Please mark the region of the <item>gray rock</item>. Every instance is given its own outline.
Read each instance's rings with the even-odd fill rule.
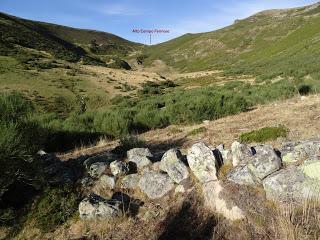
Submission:
[[[252,173],[254,175],[258,178],[262,180],[262,179],[280,169],[282,164],[281,159],[277,154],[273,148],[272,146],[266,145],[262,145],[254,147],[255,151],[255,153],[248,165],[248,167]]]
[[[126,176],[122,179],[121,184],[121,188],[126,189],[135,189],[137,188],[139,184],[140,176],[137,174],[131,174]]]
[[[98,185],[103,188],[110,189],[114,189],[116,185],[116,178],[112,176],[106,175],[102,175],[99,180]]]
[[[90,157],[86,159],[83,163],[83,166],[89,169],[91,165],[95,163],[102,162],[106,163],[108,165],[117,158],[116,157],[114,154],[110,153],[103,153],[105,154]]]
[[[175,182],[179,184],[181,182],[189,177],[189,173],[188,169],[184,163],[182,161],[182,156],[180,151],[176,149],[171,149],[166,152],[163,156],[160,163],[160,169],[165,172],[167,172],[170,178]]]
[[[142,192],[146,194],[150,199],[156,199],[160,198],[164,196],[168,193],[174,188],[174,184],[168,175],[166,174],[155,172],[147,172],[142,175],[142,176],[139,182],[139,186]]]
[[[307,140],[309,141],[297,142],[292,142],[286,143],[283,145],[281,150],[283,161],[288,164],[298,162],[311,161],[316,160],[320,160],[320,141],[318,140]]]
[[[94,180],[90,177],[86,177],[81,180],[81,184],[84,188],[88,188],[93,186],[94,184]]]
[[[149,149],[147,148],[135,148],[128,151],[127,154],[128,161],[132,162],[136,164],[138,169],[141,169],[147,166],[152,164],[152,162],[150,160],[153,156]]]
[[[216,160],[212,150],[207,146],[203,143],[202,142],[200,143],[194,144],[188,151],[187,160],[190,167],[195,176],[197,177],[199,181],[203,183],[215,180],[217,180],[216,172],[217,174],[216,165]]]
[[[289,167],[291,168],[283,169],[269,176],[263,180],[263,185],[266,192],[267,199],[282,202],[296,202],[300,203],[306,200],[315,200],[319,199],[320,195],[320,181],[317,179],[313,179],[305,175],[302,170],[294,166]]]
[[[91,195],[80,202],[79,207],[80,218],[82,219],[86,219],[91,220],[96,219],[100,220],[113,219],[118,218],[122,213],[121,206],[122,202],[115,200],[107,200],[97,195],[93,194],[91,194]]]
[[[110,169],[113,175],[116,176],[123,176],[125,175],[130,171],[129,166],[127,163],[120,161],[113,161],[110,165]]]
[[[253,154],[251,148],[245,144],[240,143],[236,141],[232,144],[231,148],[232,156],[232,162],[233,166],[244,165],[246,164]]]
[[[91,164],[91,165],[88,171],[89,175],[94,178],[98,178],[105,172],[107,168],[107,164],[104,162],[99,162],[95,163]]]
[[[243,166],[238,166],[236,167],[231,171],[227,174],[227,179],[230,181],[240,185],[254,185],[259,184],[259,180],[252,174],[247,165]]]

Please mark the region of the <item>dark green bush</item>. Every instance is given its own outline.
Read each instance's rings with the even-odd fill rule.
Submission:
[[[280,127],[267,127],[257,130],[252,131],[247,133],[243,133],[240,137],[240,141],[242,142],[249,143],[253,142],[262,143],[269,141],[275,140],[280,137],[286,137],[289,131],[286,127],[282,126],[278,126]]]
[[[44,232],[51,231],[59,225],[67,221],[70,217],[74,216],[77,211],[80,200],[79,194],[74,191],[70,188],[63,187],[65,188],[49,188],[43,191],[42,195],[40,197],[35,203],[33,207],[28,216],[28,220],[34,220],[37,227]]]

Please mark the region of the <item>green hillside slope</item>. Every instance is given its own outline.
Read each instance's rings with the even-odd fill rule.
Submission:
[[[114,35],[107,33],[88,30],[77,29],[63,26],[45,23],[27,20],[0,13],[0,55],[30,55],[30,50],[43,51],[40,55],[44,53],[51,55],[54,58],[75,62],[82,60],[86,63],[101,64],[100,55],[104,55],[122,57],[129,53],[138,49],[140,45],[123,39]]]
[[[238,21],[234,24],[228,27],[212,32],[197,34],[188,34],[165,43],[154,46],[146,50],[145,54],[148,56],[146,62],[150,64],[153,60],[160,59],[164,61],[171,66],[186,72],[211,69],[221,69],[228,70],[229,73],[261,75],[269,74],[278,75],[307,75],[319,70],[320,28],[320,4],[315,5],[299,8],[284,10],[271,10],[262,12],[243,20]]]

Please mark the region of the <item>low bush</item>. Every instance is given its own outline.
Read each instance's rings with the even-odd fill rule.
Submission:
[[[74,191],[70,188],[63,187],[65,188],[49,188],[43,191],[42,195],[36,201],[33,207],[28,216],[28,219],[35,222],[36,226],[43,232],[48,232],[52,230],[59,225],[67,221],[70,217],[74,216],[77,211],[80,200],[79,194]]]
[[[255,142],[260,143],[265,143],[263,142],[275,140],[280,137],[286,137],[288,133],[288,129],[287,128],[283,126],[278,126],[280,127],[267,127],[252,131],[247,133],[243,133],[240,137],[240,141],[242,142],[249,143]]]

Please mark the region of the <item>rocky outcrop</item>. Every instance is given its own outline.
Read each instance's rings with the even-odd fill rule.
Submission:
[[[127,154],[128,161],[131,162],[135,163],[138,169],[141,169],[152,164],[151,160],[149,159],[153,157],[153,155],[148,148],[135,148],[128,151]]]
[[[161,170],[168,173],[169,177],[176,183],[181,183],[181,182],[189,177],[189,173],[188,169],[184,163],[182,161],[182,156],[180,151],[176,149],[171,149],[164,154],[161,160],[160,167]]]
[[[122,213],[121,202],[117,200],[107,200],[97,195],[93,194],[91,194],[91,195],[80,202],[79,207],[80,218],[83,219],[97,219],[101,220],[112,219],[119,217]]]
[[[172,190],[174,188],[174,184],[168,175],[166,174],[151,171],[143,174],[139,182],[139,186],[141,191],[147,195],[150,199],[157,199],[162,197]]]
[[[96,178],[95,186],[99,185],[102,189],[117,190],[117,186],[134,194],[136,190],[140,190],[150,200],[160,199],[165,196],[174,197],[182,197],[193,189],[194,179],[189,178],[189,168],[196,178],[195,181],[199,181],[205,204],[208,209],[216,212],[232,221],[246,218],[247,209],[238,198],[231,193],[236,193],[242,197],[246,197],[247,190],[253,188],[264,189],[265,193],[261,194],[261,198],[283,203],[301,203],[307,200],[320,200],[320,170],[319,141],[314,140],[288,144],[279,152],[269,145],[250,146],[237,142],[232,143],[232,151],[225,149],[223,145],[216,147],[210,147],[201,142],[193,145],[188,151],[186,159],[178,149],[171,149],[164,153],[160,162],[152,163],[149,159],[153,156],[147,148],[139,148],[128,151],[128,161],[133,162],[138,166],[137,173],[129,174],[129,164],[123,161],[114,161],[109,165],[105,162],[92,163],[88,170],[91,177],[84,178],[83,183],[88,189]],[[122,213],[120,209],[121,201],[117,199],[107,200],[96,195],[92,195],[81,202],[79,208],[81,219],[113,219]],[[235,166],[226,174],[219,175],[221,165],[228,165],[223,169],[229,169],[231,163]],[[282,157],[288,156],[289,153],[293,160],[282,163]],[[114,176],[105,175],[110,170]]]
[[[206,145],[203,143],[197,143],[192,146],[188,151],[187,160],[190,167],[190,168],[199,181],[203,183],[211,181],[217,180],[217,177],[216,172],[217,174],[216,165],[216,160],[212,150]]]

